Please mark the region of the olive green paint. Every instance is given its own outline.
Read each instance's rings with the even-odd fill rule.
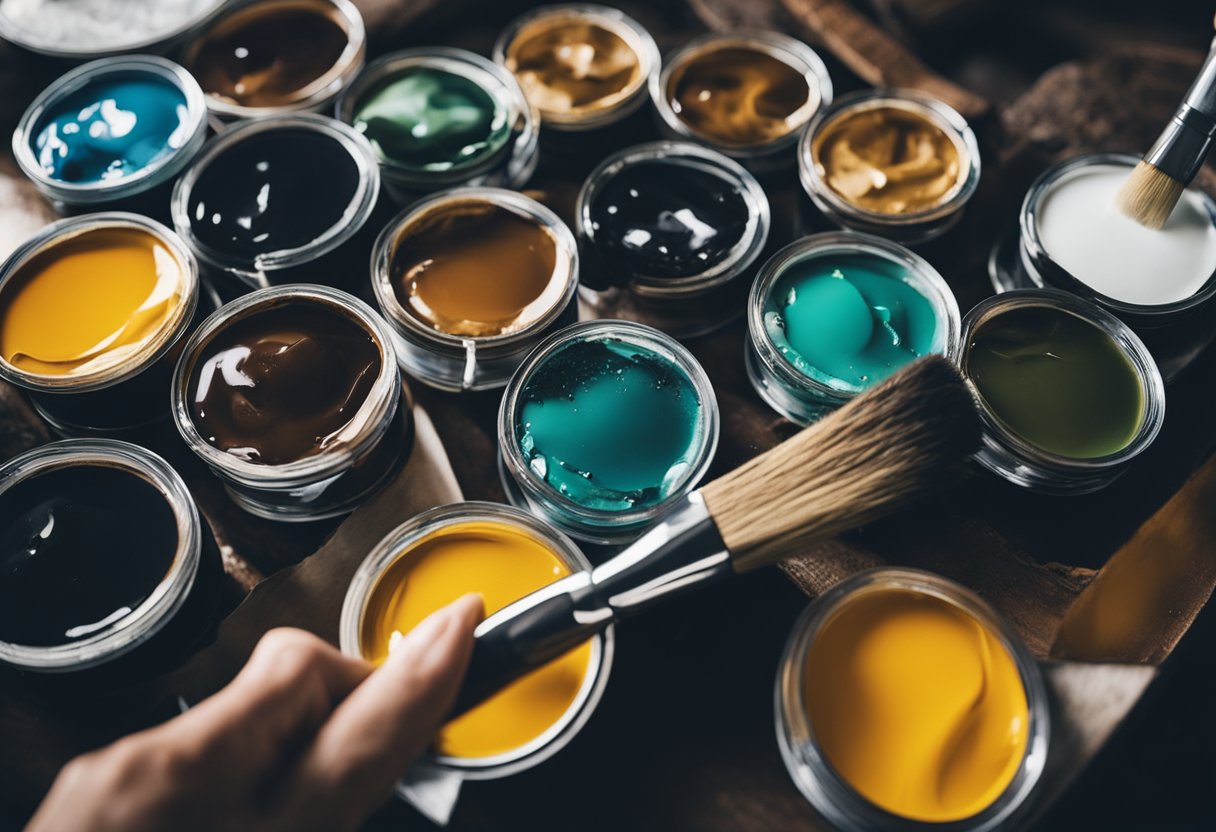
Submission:
[[[1075,459],[1096,459],[1116,453],[1131,444],[1144,418],[1144,395],[1141,377],[1121,347],[1096,325],[1063,311],[1046,307],[1025,307],[999,313],[979,325],[970,340],[964,368],[985,403],[996,418],[1024,441],[1052,454]]]

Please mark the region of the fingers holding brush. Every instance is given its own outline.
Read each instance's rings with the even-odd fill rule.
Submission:
[[[301,766],[299,776],[309,788],[301,790],[318,796],[318,805],[332,811],[335,807],[361,818],[383,803],[408,766],[425,751],[452,705],[468,665],[473,646],[473,630],[484,616],[484,605],[479,595],[466,595],[430,616],[395,644],[387,661],[344,701],[320,729]],[[342,801],[333,800],[334,792],[342,793]]]
[[[246,666],[229,686],[176,719],[79,758],[65,768],[27,829],[33,832],[55,832],[62,829],[135,832],[166,829],[179,831],[239,829],[245,832],[355,829],[390,796],[393,785],[428,747],[450,707],[469,663],[474,629],[482,617],[482,599],[472,594],[436,612],[405,636],[381,669],[346,656],[317,637],[299,630],[274,630],[263,637]]]
[[[165,732],[174,743],[208,751],[220,776],[235,778],[251,767],[287,766],[290,761],[283,758],[304,748],[335,708],[373,672],[369,664],[343,655],[337,649],[309,633],[299,630],[284,628],[272,630],[262,637],[247,664],[227,688],[150,733]]]

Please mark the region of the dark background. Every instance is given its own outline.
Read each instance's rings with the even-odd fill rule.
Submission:
[[[570,747],[552,760],[519,777],[469,786],[454,819],[461,829],[785,829],[811,826],[811,813],[796,794],[779,760],[772,721],[772,687],[780,647],[807,598],[781,574],[772,571],[672,603],[639,627],[621,627],[613,676],[600,709]],[[999,107],[1019,99],[1046,70],[1064,61],[1165,49],[1205,50],[1212,35],[1213,4],[1168,0],[1142,4],[1120,0],[1026,0],[859,0],[858,4],[906,40],[936,71],[982,94]],[[1210,604],[1162,669],[1162,673],[1109,744],[1037,828],[1048,830],[1204,830],[1216,828],[1212,796],[1216,781],[1216,615]],[[418,1],[432,10],[399,31],[373,30],[373,53],[408,45],[453,43],[486,54],[501,27],[527,4],[521,2]],[[757,10],[773,0],[650,0],[621,3],[653,30],[663,49],[704,28],[693,7]],[[1205,401],[1216,363],[1210,351],[1187,381],[1191,405]],[[395,805],[372,823],[376,829],[427,828],[409,809]],[[1069,560],[1069,531],[1044,556],[1095,569],[1102,564],[1091,555]],[[842,67],[829,61],[839,93],[860,86]],[[497,484],[461,480],[470,497],[494,496]],[[21,108],[37,89],[0,90],[11,98],[2,109]],[[1112,551],[1139,521],[1133,518],[1106,535]],[[0,755],[19,758],[27,752],[0,736]],[[1119,488],[1136,488],[1135,470]],[[0,50],[0,65],[14,59]],[[429,407],[435,396],[422,394]]]

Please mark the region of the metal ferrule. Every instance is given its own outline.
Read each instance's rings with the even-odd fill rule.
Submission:
[[[1216,40],[1213,47],[1173,119],[1143,159],[1182,184],[1188,184],[1196,175],[1206,156],[1216,132]]]
[[[590,571],[572,574],[495,612],[478,626],[470,669],[452,715],[464,713],[522,675],[558,657],[603,630],[617,618],[667,595],[734,572],[729,553],[698,491],[693,493],[622,553]]]

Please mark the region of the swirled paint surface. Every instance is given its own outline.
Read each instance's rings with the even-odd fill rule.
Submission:
[[[569,114],[599,110],[614,106],[640,88],[645,79],[639,55],[620,35],[592,19],[573,14],[567,15],[554,14],[540,18],[519,32],[506,49],[506,67],[515,74],[529,100],[545,114]]]
[[[21,266],[0,293],[0,357],[24,372],[52,376],[79,376],[123,366],[143,359],[162,342],[164,333],[184,315],[186,267],[157,236],[138,228],[100,228],[81,233],[48,246]]]
[[[224,452],[250,462],[269,465],[284,464],[321,453],[359,429],[362,409],[383,365],[380,350],[370,332],[352,318],[323,304],[299,300],[255,311],[220,328],[202,345],[188,385],[190,416],[205,441]]]
[[[739,185],[696,164],[681,164],[669,159],[627,165],[602,186],[590,205],[590,228],[594,232],[596,253],[615,267],[629,274],[668,278],[699,276],[725,262],[748,233],[752,211]]]
[[[939,325],[934,306],[927,297],[903,279],[902,269],[886,260],[861,254],[833,253],[829,256],[808,258],[788,266],[776,280],[765,304],[764,325],[770,340],[791,366],[806,376],[835,389],[857,392],[885,379],[901,367],[930,352],[935,344]]]
[[[807,122],[819,106],[820,92],[817,85],[813,86],[804,73],[782,60],[759,49],[742,46],[725,46],[700,52],[672,74],[667,91],[670,104],[680,119],[701,137],[732,147],[746,147],[765,144],[789,134]]]
[[[368,137],[383,162],[410,170],[443,171],[475,165],[497,153],[507,144],[510,134],[507,108],[489,91],[472,79],[456,73],[428,67],[411,67],[388,77],[373,87],[355,103],[353,125]]]
[[[560,269],[558,246],[554,235],[535,220],[493,203],[471,200],[437,207],[403,230],[392,251],[390,271],[394,294],[402,309],[426,326],[451,335],[477,337],[508,335],[530,327],[548,315],[564,296],[568,265],[563,262]]]
[[[813,150],[829,187],[847,201],[863,209],[883,214],[898,215],[920,212],[939,206],[957,191],[960,179],[970,169],[970,164],[944,129],[916,109],[888,103],[846,111],[833,118],[818,131],[813,143]]]
[[[523,383],[514,433],[530,469],[558,494],[582,506],[605,511],[628,511],[657,505],[688,482],[705,441],[703,403],[686,372],[669,359],[645,347],[610,337],[573,340],[546,357]]]
[[[34,128],[31,146],[39,165],[48,177],[64,182],[81,184],[113,181],[129,177],[162,162],[187,143],[192,135],[186,99],[182,91],[167,80],[150,74],[133,73],[107,76],[85,86],[53,104]]]
[[[965,610],[937,597],[909,590],[869,590],[848,601],[825,622],[808,649],[804,673],[805,701],[816,742],[831,765],[850,786],[875,805],[900,817],[933,823],[961,820],[987,809],[1011,783],[1023,760],[1028,742],[1030,713],[1025,688],[1013,657],[996,634]]]

